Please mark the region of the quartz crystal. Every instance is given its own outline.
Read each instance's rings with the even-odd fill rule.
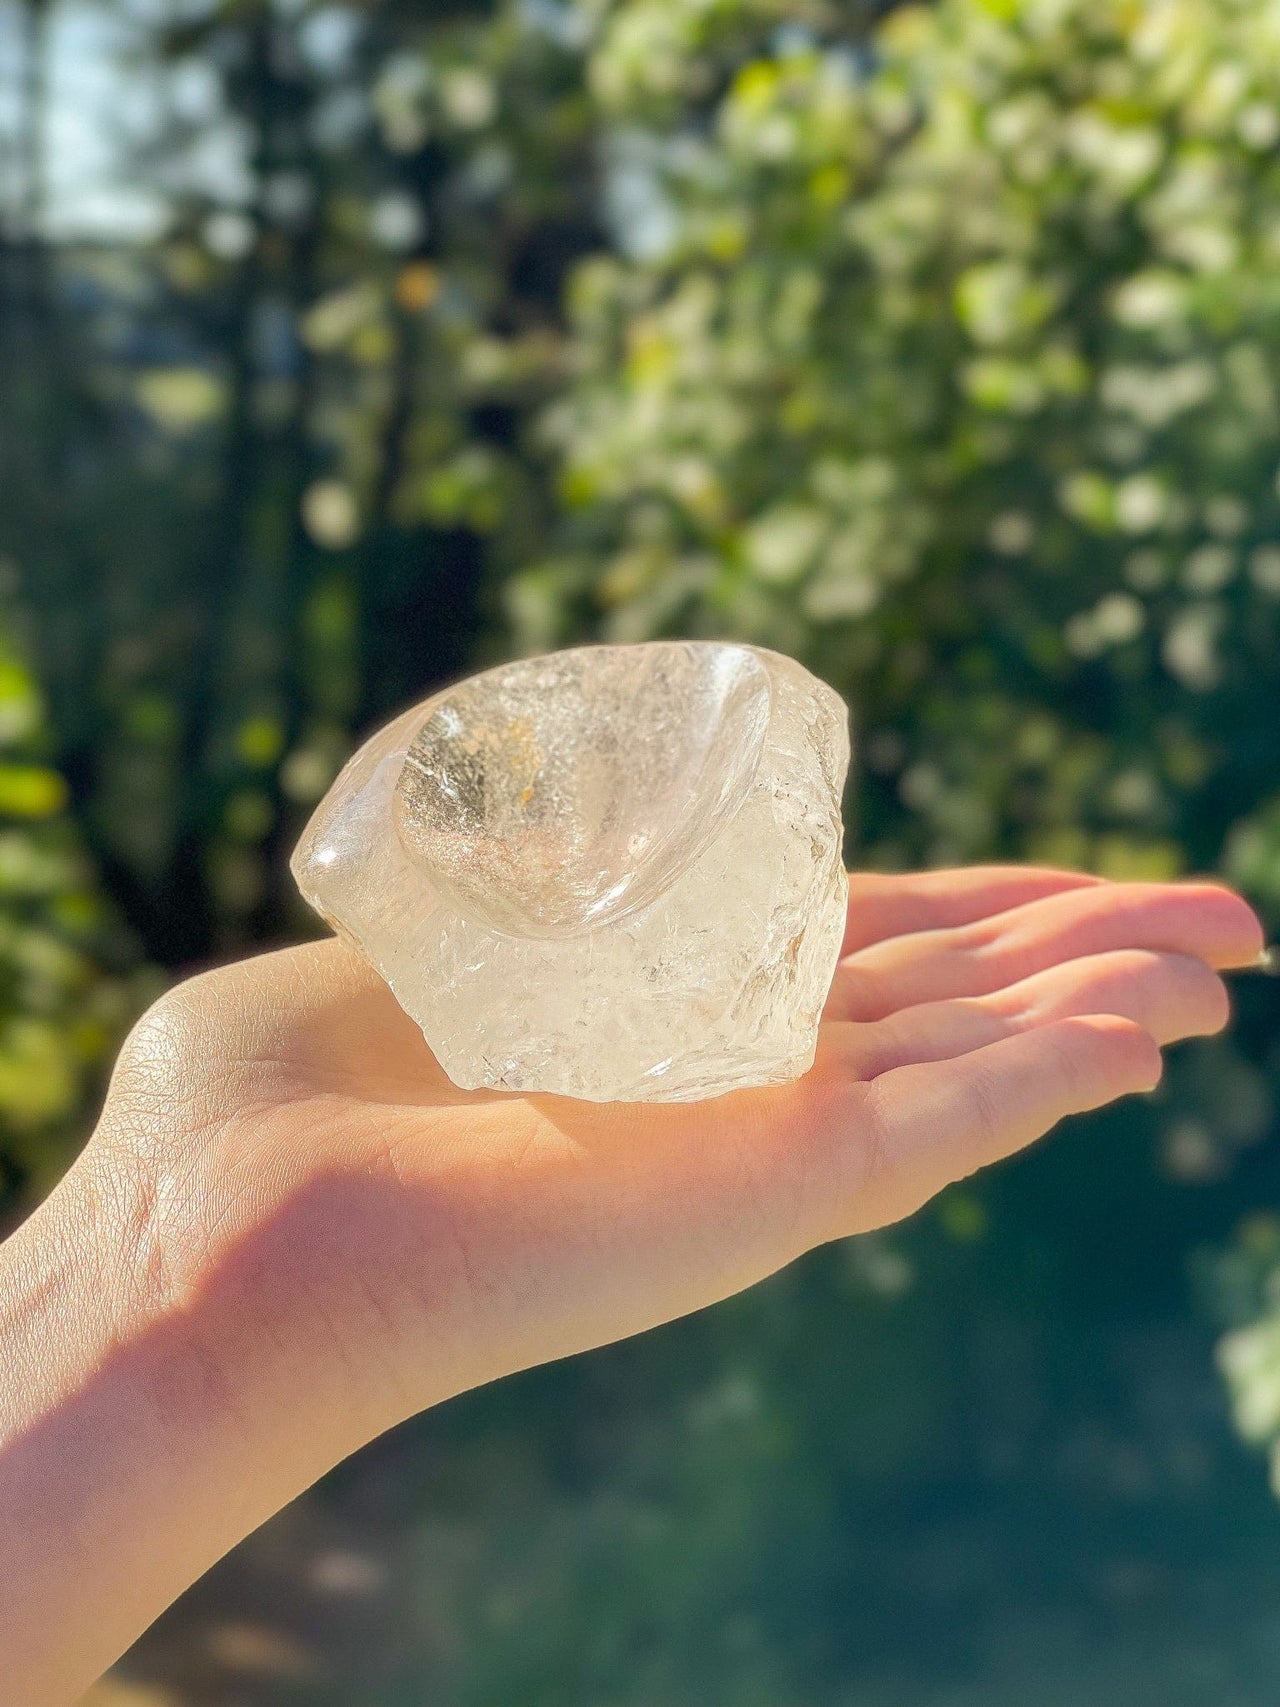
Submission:
[[[305,899],[365,954],[415,1021],[447,1074],[460,1087],[549,1092],[596,1100],[691,1100],[795,1078],[813,1063],[817,1025],[842,940],[846,903],[839,802],[849,758],[846,707],[837,695],[788,657],[745,645],[703,641],[585,647],[507,664],[456,684],[395,719],[355,753],[318,807],[293,856],[293,871]]]

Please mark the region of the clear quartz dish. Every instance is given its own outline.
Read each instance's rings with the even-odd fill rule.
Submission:
[[[382,728],[354,754],[319,805],[296,848],[291,866],[303,896],[374,964],[455,1084],[611,1101],[692,1100],[795,1078],[812,1064],[819,1018],[842,940],[846,906],[840,799],[849,760],[848,715],[841,698],[788,657],[743,644],[685,641],[579,648],[503,665],[449,687]]]

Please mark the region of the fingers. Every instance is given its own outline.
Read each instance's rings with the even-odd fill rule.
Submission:
[[[849,878],[849,904],[842,955],[847,955],[882,939],[919,931],[958,926],[1055,893],[1102,884],[1103,880],[1088,874],[1053,869],[992,865],[900,875],[853,872]]]
[[[1025,1147],[1068,1116],[1091,1110],[1126,1094],[1153,1089],[1160,1077],[1161,1058],[1156,1043],[1140,1026],[1117,1016],[1070,1017],[1008,1037],[950,1060],[905,1066],[886,1073],[865,1089],[869,1134],[852,1158],[853,1175],[843,1196],[845,1217],[866,1229],[906,1215],[948,1184]]]
[[[1066,962],[986,996],[957,998],[905,1008],[871,1024],[839,1024],[826,1027],[821,1048],[838,1072],[866,1081],[909,1064],[943,1060],[970,1052],[1033,1027],[1080,1015],[1114,1014],[1140,1025],[1159,1045],[1219,1031],[1228,1019],[1229,1003],[1224,983],[1204,962],[1193,957],[1140,950],[1123,950]]]
[[[840,961],[827,1005],[827,1018],[868,1022],[903,1007],[943,999],[987,994],[1067,960],[1130,948],[1192,956],[1218,968],[1248,964],[1256,958],[1264,942],[1258,921],[1245,902],[1229,891],[1210,883],[1176,884],[1100,884],[1068,890],[962,926],[924,931],[878,943]]]

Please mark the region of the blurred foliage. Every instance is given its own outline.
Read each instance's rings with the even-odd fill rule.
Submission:
[[[74,823],[67,812],[67,787],[53,764],[43,701],[30,673],[11,647],[0,644],[0,1200],[19,1179],[47,1189],[81,1137],[86,1100],[106,1054],[139,994],[128,979],[107,974],[106,965],[123,966],[131,958],[118,941]]]
[[[323,8],[225,4],[189,8],[190,22],[134,30],[131,74],[150,74],[163,120],[135,142],[129,173],[163,208],[162,228],[147,245],[46,242],[39,160],[8,251],[8,329],[20,403],[1,451],[7,498],[0,530],[20,569],[73,798],[113,896],[153,959],[178,966],[278,933],[289,903],[282,851],[361,727],[468,660],[477,619],[483,541],[505,520],[496,564],[538,530],[548,499],[509,451],[521,410],[546,395],[556,375],[559,280],[576,253],[596,239],[586,101],[573,59],[550,32],[480,8]],[[30,55],[42,52],[48,8],[31,5]]]
[[[0,896],[0,1149],[14,1178],[46,1179],[136,964],[166,972],[305,930],[284,855],[357,734],[447,676],[515,649],[679,633],[737,635],[795,652],[849,696],[859,729],[850,860],[890,868],[997,856],[1052,860],[1129,878],[1222,869],[1280,921],[1280,5],[1274,0],[953,0],[892,9],[864,0],[203,0],[105,5],[121,86],[143,92],[117,139],[120,174],[154,211],[141,235],[94,236],[60,226],[50,158],[60,0],[8,0],[14,153],[0,187],[0,551],[15,567],[7,627],[41,682],[11,740],[1,692]],[[921,1222],[643,1347],[548,1377],[556,1406],[483,1397],[464,1414],[479,1460],[445,1418],[431,1437],[460,1482],[530,1503],[493,1521],[453,1617],[467,1640],[454,1700],[537,1700],[579,1660],[584,1700],[847,1700],[857,1643],[874,1646],[877,1571],[942,1583],[931,1549],[1031,1569],[992,1515],[1070,1534],[1056,1588],[1105,1617],[1127,1603],[1124,1523],[1148,1514],[1148,1564],[1241,1487],[1200,1382],[1210,1357],[1182,1313],[1188,1255],[1238,1242],[1202,1266],[1244,1435],[1280,1440],[1269,1206],[1275,1202],[1275,987],[1254,981],[1232,1038],[1177,1055],[1160,1101],[945,1200]],[[616,1478],[602,1507],[579,1497],[575,1465],[607,1462]],[[889,1515],[915,1486],[946,1509],[935,1530],[922,1504],[898,1535]],[[993,1590],[974,1564],[952,1583],[959,1614]],[[520,1525],[566,1484],[563,1524]],[[1105,1344],[1114,1386],[1093,1395],[1087,1362]],[[555,1416],[569,1413],[583,1439],[557,1459]],[[841,1595],[872,1606],[841,1638]],[[664,1632],[664,1661],[644,1662],[645,1629]],[[609,1577],[621,1533],[633,1576]]]
[[[848,692],[863,725],[862,851],[877,864],[972,859],[997,848],[1130,876],[1212,867],[1231,834],[1230,866],[1260,895],[1276,898],[1279,732],[1271,715],[1280,629],[1280,415],[1279,13],[1273,7],[1204,0],[982,6],[960,1],[896,13],[859,57],[837,19],[790,27],[719,80],[714,98],[679,99],[660,55],[634,52],[634,36],[682,8],[620,5],[608,11],[588,69],[614,120],[644,135],[662,227],[654,256],[592,259],[572,282],[575,381],[542,422],[559,454],[567,549],[514,581],[509,600],[527,642],[563,639],[582,622],[615,637],[730,630],[801,653]],[[683,79],[702,90],[721,54],[726,8],[689,7]]]
[[[1233,1249],[1213,1266],[1212,1277],[1221,1310],[1234,1325],[1219,1345],[1219,1361],[1231,1390],[1237,1427],[1246,1439],[1270,1451],[1272,1488],[1280,1495],[1280,1220],[1271,1214],[1256,1214],[1243,1225]]]

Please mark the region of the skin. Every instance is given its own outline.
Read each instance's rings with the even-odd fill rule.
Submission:
[[[594,1105],[559,1098],[457,1091],[376,976],[333,940],[208,972],[170,992],[136,1027],[119,1059],[99,1126],[67,1179],[0,1250],[0,1642],[5,1707],[59,1707],[74,1700],[177,1594],[228,1548],[343,1457],[406,1416],[500,1375],[635,1333],[741,1290],[821,1243],[906,1218],[946,1185],[1029,1144],[1063,1118],[1157,1084],[1162,1044],[1222,1028],[1229,1009],[1219,970],[1255,961],[1263,936],[1248,906],[1216,885],[1111,884],[1063,872],[986,868],[908,877],[857,876],[815,1068],[796,1084],[689,1105]]]

